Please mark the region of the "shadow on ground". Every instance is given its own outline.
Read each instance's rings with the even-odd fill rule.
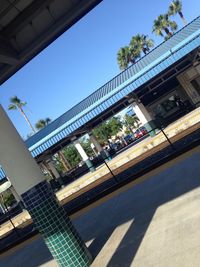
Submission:
[[[99,253],[111,237],[116,229],[127,222],[132,221],[124,235],[115,249],[113,254],[113,249],[109,250],[109,248],[119,241],[117,239],[113,240],[113,244],[108,244],[108,254],[112,253],[106,266],[130,266],[133,261],[147,230],[158,207],[187,193],[200,186],[200,173],[199,168],[200,154],[194,154],[193,156],[171,167],[160,174],[144,182],[113,198],[90,211],[74,222],[78,230],[85,240],[93,240],[89,246],[89,249],[94,259],[98,256]]]
[[[7,256],[3,257],[0,258],[0,267],[37,267],[42,265],[52,260],[53,260],[53,258],[47,248],[42,239],[36,239],[22,248],[17,249],[11,254]],[[56,266],[55,264],[51,267]]]
[[[90,242],[89,249],[96,260],[101,257],[101,253],[105,246],[108,260],[105,265],[97,265],[102,267],[109,266],[122,267],[131,266],[148,229],[157,210],[160,206],[188,193],[192,198],[193,190],[200,187],[200,171],[199,167],[200,157],[200,153],[195,153],[190,157],[174,165],[161,173],[138,185],[116,196],[104,203],[86,213],[75,220],[74,223],[80,234],[84,240]],[[7,256],[0,258],[0,267],[8,266],[9,267],[37,267],[49,262],[52,258],[47,248],[41,239],[33,241],[24,247]],[[50,264],[44,266],[57,266],[54,262]],[[179,210],[179,203],[174,211]],[[122,231],[115,231],[122,228]],[[191,210],[186,212],[190,214]],[[148,265],[139,265],[143,267]]]

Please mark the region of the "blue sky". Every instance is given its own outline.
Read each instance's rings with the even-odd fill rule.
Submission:
[[[138,33],[148,34],[158,45],[163,39],[151,34],[153,21],[159,14],[165,13],[170,2],[169,0],[134,1],[132,0],[105,0],[94,9],[48,47],[0,87],[0,95],[1,103],[6,110],[8,106],[10,97],[16,95],[22,100],[28,102],[25,111],[33,124],[40,118],[50,117],[51,119],[55,119],[84,98],[97,89],[120,72],[117,64],[116,55],[119,48],[128,44],[132,36]],[[188,23],[200,14],[200,4],[199,0],[183,0],[183,12]],[[20,134],[24,137],[31,131],[18,111],[7,111],[9,116]],[[178,16],[174,18],[181,29],[182,24]]]

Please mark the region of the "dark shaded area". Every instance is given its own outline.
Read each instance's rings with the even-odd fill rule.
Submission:
[[[3,238],[0,239],[0,253],[2,253],[12,248],[18,244],[36,235],[39,232],[34,228],[34,224],[31,224],[27,226],[22,228],[15,228],[7,235]]]
[[[89,247],[90,250],[94,258],[96,257],[113,233],[116,228],[122,224],[126,223],[128,221],[133,220],[125,235],[121,241],[107,266],[117,266],[122,267],[121,263],[123,262],[125,266],[130,266],[144,237],[150,223],[158,207],[200,186],[200,179],[196,176],[191,177],[193,165],[191,164],[195,158],[195,154],[190,160],[189,164],[185,164],[185,169],[181,166],[173,166],[171,171],[168,169],[161,174],[151,178],[140,184],[114,197],[105,203],[91,211],[82,218],[74,222],[76,226],[87,240],[94,238],[93,234],[95,233],[96,235],[94,240]],[[91,227],[88,227],[87,231],[82,231],[82,227],[81,223],[92,220],[93,216],[96,221],[100,221],[98,227],[102,229],[100,234]],[[183,174],[180,181],[180,176],[170,174],[175,173]],[[102,216],[110,216],[110,220],[107,224],[107,218]],[[98,216],[95,216],[95,209]]]
[[[53,258],[43,240],[41,239],[37,239],[25,244],[27,245],[23,247],[23,249],[16,250],[12,253],[12,257],[5,257],[1,258],[0,263],[0,267],[8,266],[9,267],[37,267],[42,265],[53,259]],[[22,262],[24,263],[22,266]]]

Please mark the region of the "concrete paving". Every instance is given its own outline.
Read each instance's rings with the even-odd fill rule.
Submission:
[[[196,148],[190,155],[173,162],[173,165],[158,174],[153,176],[142,183],[130,188],[87,212],[74,220],[74,223],[80,234],[88,246],[92,254],[94,259],[91,267],[129,267],[127,266],[139,267],[200,267],[200,187],[200,148]],[[53,267],[57,266],[41,239],[41,238],[32,240],[26,245],[11,251],[0,257],[0,267],[33,267],[40,266]]]
[[[168,144],[164,135],[161,133],[152,138],[148,138],[129,148],[118,155],[112,160],[108,164],[112,170],[115,175],[130,167],[140,161],[144,158],[150,155],[167,146]],[[109,171],[105,165],[101,165],[96,171],[92,173],[88,173],[72,183],[68,185],[56,193],[56,197],[62,206],[78,196],[104,182],[112,177],[111,173]],[[200,108],[197,108],[170,125],[164,130],[173,142],[178,140],[184,136],[188,135],[190,132],[194,131],[200,127]],[[25,212],[20,215],[15,217],[13,220],[15,227],[22,227],[27,224],[31,223],[30,215]],[[6,222],[0,226],[0,238],[2,238],[8,234],[13,228],[10,222]]]

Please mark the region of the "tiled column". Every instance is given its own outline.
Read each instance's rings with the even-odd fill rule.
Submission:
[[[156,131],[152,130],[156,128],[155,123],[155,121],[153,117],[149,112],[145,106],[141,103],[137,101],[135,101],[132,103],[132,107],[134,111],[134,112],[142,124],[147,130],[151,136],[154,136]]]
[[[30,213],[37,229],[40,231],[51,253],[61,267],[71,266],[82,267],[88,267],[90,264],[90,258],[89,253],[66,214],[63,208],[59,206],[50,188],[49,184],[45,181],[43,176],[40,171],[39,167],[27,149],[23,141],[12,124],[2,107],[0,107],[0,121],[1,125],[0,136],[0,162],[14,187],[19,195],[21,195],[26,207]]]
[[[74,145],[80,155],[82,159],[86,164],[90,170],[90,171],[94,171],[95,169],[95,168],[89,158],[85,151],[81,145],[79,141],[80,140],[75,140],[74,143]]]
[[[65,212],[63,208],[59,206],[52,191],[51,190],[48,183],[45,181],[43,181],[21,195],[26,205],[28,210],[32,217],[37,228],[45,239],[45,242],[48,247],[50,251],[61,267],[72,266],[85,267],[90,265],[90,257],[85,246]]]

